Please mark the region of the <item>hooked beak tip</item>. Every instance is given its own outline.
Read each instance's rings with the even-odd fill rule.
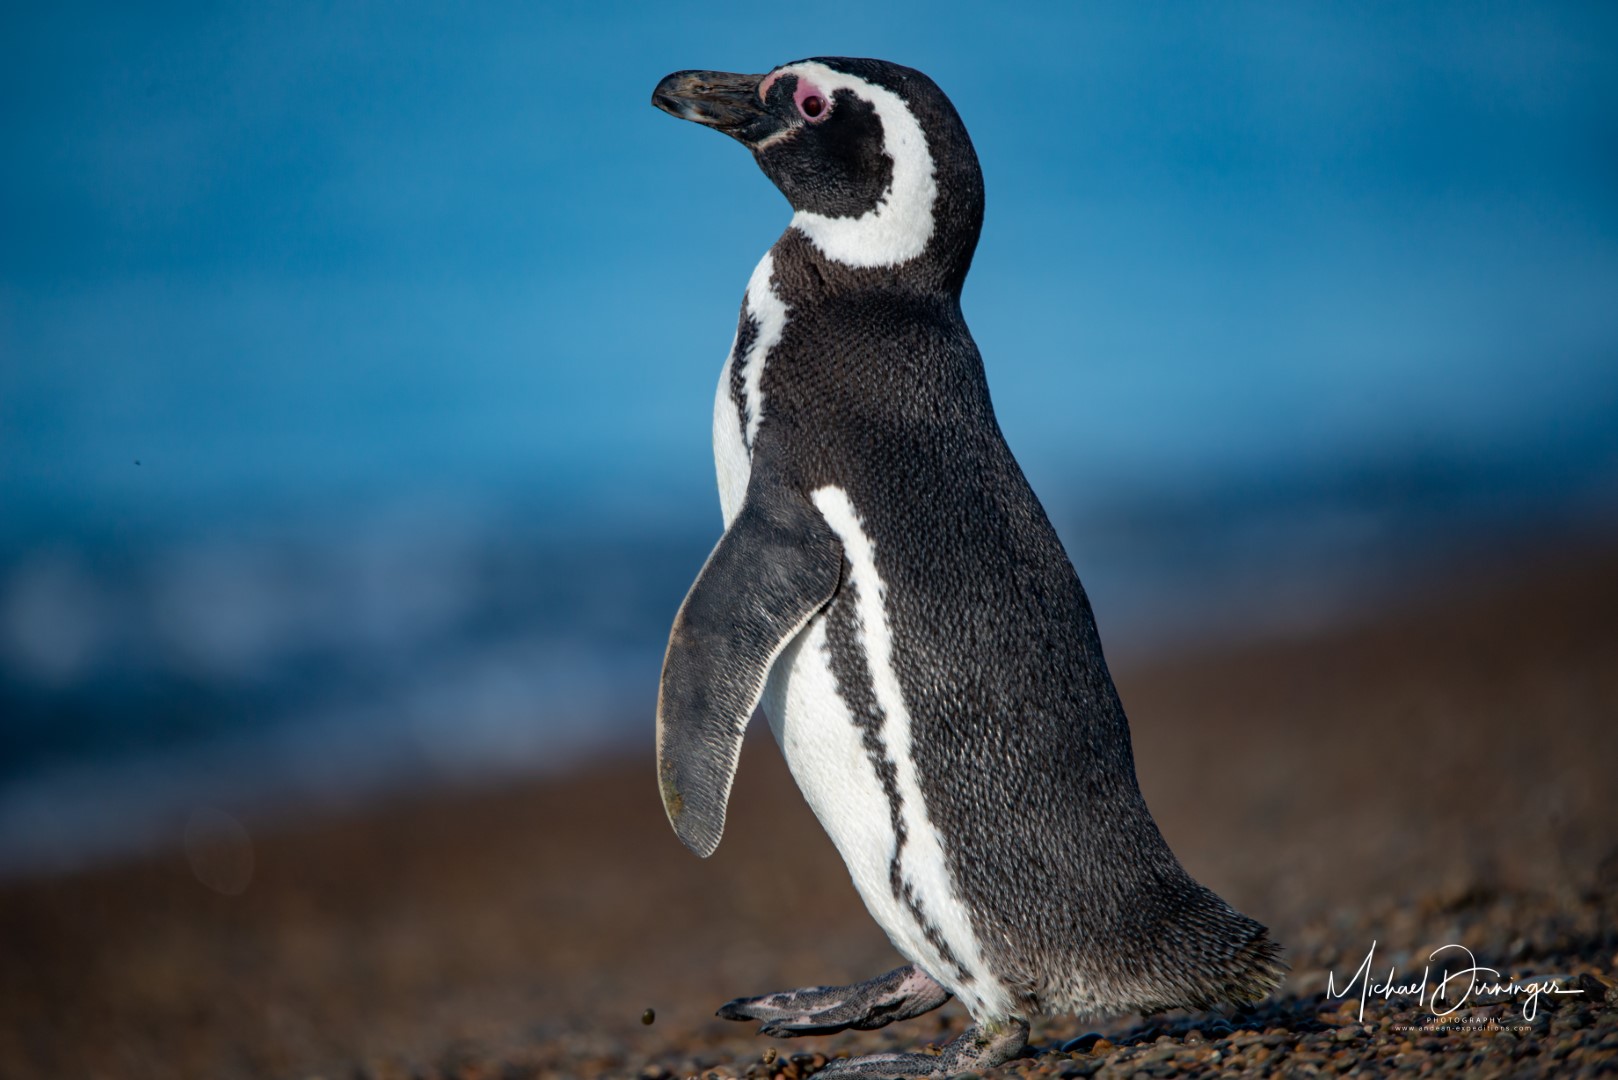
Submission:
[[[738,130],[766,115],[756,92],[762,76],[709,71],[680,71],[669,75],[659,82],[650,99],[653,106],[677,118],[716,128],[729,134],[736,134]]]

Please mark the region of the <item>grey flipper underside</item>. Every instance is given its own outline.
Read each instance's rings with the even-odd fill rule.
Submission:
[[[942,1005],[952,996],[942,985],[914,965],[907,965],[877,977],[852,985],[814,987],[733,1000],[720,1008],[716,1015],[727,1020],[762,1021],[761,1034],[777,1037],[826,1034],[848,1029],[872,1030],[897,1021],[914,1018]]]
[[[771,666],[786,646],[829,601],[837,589],[842,567],[841,543],[811,503],[790,486],[775,481],[757,455],[743,506],[713,551],[675,618],[662,673],[657,716],[659,785],[666,812],[680,840],[703,858],[718,846],[745,727],[762,694]]]

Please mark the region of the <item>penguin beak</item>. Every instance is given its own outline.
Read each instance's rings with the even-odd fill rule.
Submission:
[[[712,127],[751,146],[766,137],[775,126],[774,118],[765,109],[757,93],[763,75],[691,70],[676,72],[665,77],[654,90],[651,104],[673,116]]]

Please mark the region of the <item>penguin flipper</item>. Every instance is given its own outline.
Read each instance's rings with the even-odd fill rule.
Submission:
[[[675,618],[662,670],[657,713],[659,787],[669,821],[682,842],[703,858],[711,854],[719,843],[745,726],[761,697],[771,667],[784,648],[831,599],[838,587],[842,564],[841,543],[812,504],[789,485],[772,482],[758,460],[742,507],[709,557]]]

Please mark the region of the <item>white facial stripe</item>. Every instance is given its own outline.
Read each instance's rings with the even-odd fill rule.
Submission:
[[[892,91],[816,62],[790,65],[771,77],[790,73],[813,81],[828,96],[845,88],[873,105],[883,125],[884,150],[893,163],[891,184],[875,208],[856,218],[824,216],[806,211],[797,211],[790,224],[808,237],[826,258],[855,267],[893,266],[914,258],[924,251],[935,230],[934,209],[938,193],[933,158],[920,125],[902,98]]]
[[[760,152],[791,137],[798,129],[794,127],[784,127],[773,132],[761,140],[748,144],[753,151]]]
[[[774,268],[772,254],[766,253],[753,272],[746,290],[745,306],[747,313],[757,325],[758,332],[742,361],[745,399],[748,414],[747,421],[746,444],[750,451],[755,442],[765,406],[762,384],[762,375],[769,353],[781,340],[790,310],[774,290],[771,280]]]
[[[893,639],[885,611],[886,587],[876,568],[874,544],[843,488],[828,486],[816,490],[811,497],[829,526],[841,540],[849,567],[849,584],[854,588],[857,631],[863,645],[877,703],[882,713],[881,740],[893,765],[908,840],[900,858],[900,870],[956,958],[974,977],[970,983],[952,985],[954,972],[936,960],[923,968],[959,996],[973,1017],[1009,1015],[1010,998],[985,965],[969,914],[958,893],[943,852],[941,840],[927,812],[913,760],[911,721],[892,660]],[[926,955],[935,951],[918,931],[913,946]]]

